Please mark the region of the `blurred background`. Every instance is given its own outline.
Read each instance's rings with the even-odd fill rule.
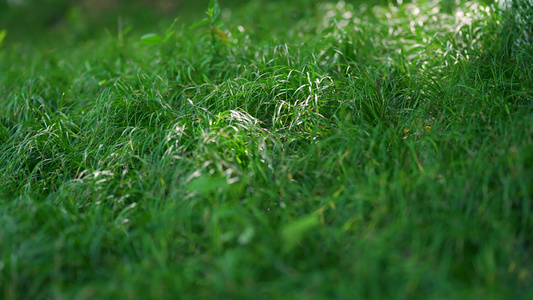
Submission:
[[[30,36],[68,31],[87,37],[89,35],[101,32],[106,28],[113,30],[117,25],[118,17],[127,26],[138,28],[154,27],[162,23],[167,24],[169,19],[179,18],[182,23],[191,23],[205,16],[205,11],[210,0],[0,0],[0,30],[6,29],[9,34],[6,38],[19,39]],[[309,8],[323,2],[340,2],[332,0],[217,0],[223,9],[237,9],[248,3],[250,7],[259,8],[276,3],[285,2],[283,6],[276,6],[297,10],[301,8]],[[357,0],[348,2],[357,5],[361,4],[370,5],[408,2],[411,0]],[[441,0],[442,7],[451,7],[456,0]]]
[[[182,20],[196,20],[200,17],[205,17],[204,12],[210,0],[80,0],[0,0],[0,30],[5,29],[9,32],[7,38],[16,39],[48,33],[56,33],[67,30],[88,36],[95,32],[100,32],[107,28],[111,29],[116,26],[119,15],[125,25],[135,27],[145,27],[156,26],[160,22],[178,17]],[[224,7],[236,6],[248,1],[245,0],[232,0],[226,1],[222,0],[218,2]]]
[[[187,26],[205,17],[205,12],[210,0],[0,0],[0,37],[4,31],[4,44],[21,41],[34,43],[38,40],[46,41],[55,36],[74,42],[86,41],[96,36],[128,28],[141,34],[166,28],[178,17],[181,25]],[[223,10],[236,12],[240,11],[239,16],[246,16],[247,21],[259,29],[267,22],[279,24],[281,20],[284,26],[291,26],[301,19],[306,19],[310,16],[309,11],[317,8],[319,3],[330,2],[336,3],[345,2],[355,6],[363,5],[370,7],[377,5],[394,6],[412,2],[425,2],[425,0],[354,0],[350,1],[330,0],[218,0]],[[441,0],[436,2],[440,7],[440,11],[452,15],[460,4],[477,2],[481,5],[493,5],[505,9],[500,22],[501,31],[511,35],[508,39],[511,44],[529,45],[533,43],[533,0]]]

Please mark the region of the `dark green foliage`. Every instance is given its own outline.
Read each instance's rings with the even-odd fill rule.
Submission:
[[[80,27],[62,25],[38,39],[8,38],[0,45],[0,185],[0,298],[5,299],[219,299],[530,299],[533,295],[532,235],[533,229],[533,121],[532,51],[528,24],[523,22],[530,12],[528,4],[518,1],[504,10],[480,2],[420,1],[326,2],[303,0],[299,1],[252,1],[230,9],[223,0],[209,27],[190,28],[193,21],[162,19],[156,24],[130,23],[126,17],[109,30],[83,27],[87,15],[78,15]],[[193,19],[202,20],[208,2]]]

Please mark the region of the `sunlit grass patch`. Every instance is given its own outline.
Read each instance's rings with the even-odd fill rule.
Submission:
[[[464,58],[468,59],[468,53],[481,49],[484,35],[493,35],[490,31],[491,14],[495,14],[493,6],[484,6],[476,2],[462,2],[451,11],[446,11],[442,6],[440,1],[415,1],[406,3],[392,4],[388,6],[375,6],[361,5],[356,7],[341,1],[335,4],[329,3],[322,6],[325,13],[318,31],[326,37],[335,46],[341,49],[343,54],[352,60],[360,63],[391,67],[406,73],[414,73],[429,69],[433,72],[435,67],[445,65]]]

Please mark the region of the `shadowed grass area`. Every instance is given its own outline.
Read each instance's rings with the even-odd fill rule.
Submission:
[[[119,26],[118,34],[103,30],[89,40],[69,39],[79,28],[62,28],[49,39],[0,43],[0,291],[1,299],[160,299],[177,298],[332,299],[528,299],[533,296],[532,236],[533,96],[531,25],[524,21],[533,15],[533,7],[525,0],[506,6],[480,2],[421,1],[361,3],[303,1],[252,1],[233,9],[222,7],[218,23],[191,28],[191,22],[164,20],[158,25]]]

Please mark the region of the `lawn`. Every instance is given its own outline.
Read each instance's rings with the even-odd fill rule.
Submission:
[[[533,299],[533,24],[533,3],[528,0],[508,2],[408,0],[329,1],[319,0],[230,2],[203,2],[200,8],[173,15],[147,15],[136,9],[94,20],[77,7],[68,8],[61,19],[45,26],[13,27],[19,15],[35,10],[14,9],[0,24],[0,299]]]

